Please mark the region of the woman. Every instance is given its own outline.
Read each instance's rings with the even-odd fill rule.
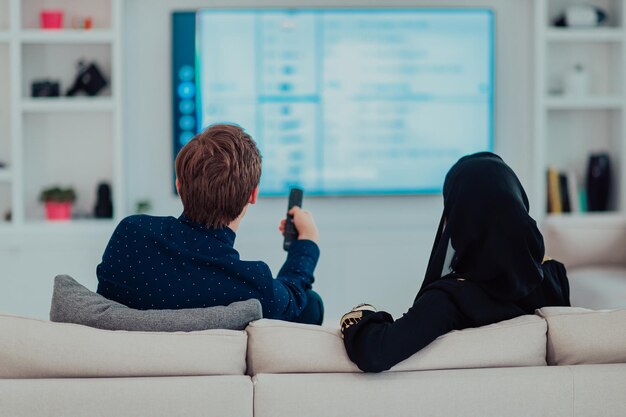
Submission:
[[[342,318],[341,324],[345,347],[350,358],[362,371],[379,372],[386,370],[420,350],[440,336],[452,330],[477,327],[531,313],[536,309],[546,306],[569,306],[569,287],[564,266],[556,261],[544,259],[544,245],[542,236],[530,215],[528,199],[520,182],[512,170],[495,154],[483,152],[461,158],[447,174],[443,189],[444,209],[424,280],[412,307],[396,322],[387,312],[377,312],[369,305],[358,306]]]

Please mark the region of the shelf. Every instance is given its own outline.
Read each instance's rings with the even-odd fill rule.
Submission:
[[[23,99],[21,103],[21,108],[23,112],[28,113],[57,112],[91,112],[112,111],[116,105],[111,97],[53,97],[45,98],[41,98],[31,98]]]
[[[546,226],[551,226],[558,227],[562,226],[571,227],[588,227],[605,228],[626,227],[626,213],[623,213],[615,211],[610,211],[606,212],[567,213],[559,214],[547,214],[542,223]]]
[[[621,109],[624,105],[624,99],[618,96],[616,97],[603,96],[591,97],[574,97],[559,96],[555,97],[546,97],[545,104],[548,109],[555,110],[590,110],[613,109]]]
[[[44,246],[54,245],[58,247],[66,243],[74,244],[78,241],[90,242],[94,239],[106,240],[112,234],[118,222],[110,219],[97,220],[95,219],[85,219],[83,220],[74,220],[62,222],[57,222],[42,220],[31,220],[19,225],[13,222],[0,221],[0,249],[4,246],[21,245],[25,243],[32,245],[39,245]]]
[[[10,170],[2,168],[0,168],[0,183],[5,182],[10,182],[12,179],[12,174]]]
[[[577,29],[561,29],[551,28],[546,31],[546,38],[548,41],[559,42],[621,42],[625,40],[625,31],[621,28],[599,28]]]
[[[0,220],[0,234],[3,232],[9,232],[14,230],[15,226],[12,222],[8,222],[1,219]]]
[[[117,224],[113,219],[83,219],[64,221],[50,221],[41,219],[43,220],[27,220],[22,227],[23,231],[28,232],[57,232],[80,233],[98,233],[111,234],[114,230]]]
[[[1,30],[0,31],[0,43],[8,43],[10,40],[10,36],[8,32],[9,31]]]
[[[20,33],[20,38],[23,43],[33,43],[37,44],[48,43],[76,43],[80,44],[91,43],[108,43],[113,41],[115,37],[111,30],[100,29],[80,30],[67,29],[53,30],[46,30],[35,29],[31,30],[22,30]]]

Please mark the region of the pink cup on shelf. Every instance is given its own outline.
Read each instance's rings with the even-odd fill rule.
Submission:
[[[64,14],[62,10],[55,10],[49,9],[47,10],[42,10],[40,14],[41,22],[41,29],[63,29],[63,14]]]

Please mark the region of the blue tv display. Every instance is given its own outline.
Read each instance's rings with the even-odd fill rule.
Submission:
[[[442,9],[421,8],[417,9],[212,9],[173,13],[173,111],[174,155],[198,132],[210,124],[225,122],[241,125],[257,141],[263,157],[263,173],[260,188],[261,195],[285,195],[292,186],[302,186],[308,195],[420,194],[440,192],[446,172],[457,159],[467,153],[493,149],[494,101],[494,15],[490,9]]]

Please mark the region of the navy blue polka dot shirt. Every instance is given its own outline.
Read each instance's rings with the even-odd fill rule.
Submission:
[[[231,228],[211,229],[190,221],[184,217],[159,217],[144,215],[134,215],[124,219],[115,230],[103,255],[102,262],[97,266],[98,288],[97,292],[107,298],[136,309],[171,309],[196,308],[230,304],[235,301],[257,298],[262,304],[264,317],[277,319],[292,320],[299,316],[307,302],[305,291],[311,289],[314,279],[313,273],[319,257],[319,247],[311,240],[298,240],[291,244],[286,261],[274,280],[268,265],[260,261],[243,261],[234,247],[235,233]]]

